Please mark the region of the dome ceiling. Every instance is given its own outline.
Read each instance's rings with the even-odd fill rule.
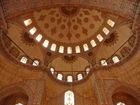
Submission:
[[[57,6],[47,7],[39,9],[36,9],[20,15],[17,17],[9,18],[8,23],[8,31],[2,34],[6,34],[8,38],[1,36],[2,41],[3,45],[8,53],[16,60],[24,65],[28,65],[43,67],[47,67],[49,71],[52,76],[57,78],[60,73],[64,78],[60,80],[67,81],[67,76],[73,76],[72,81],[82,80],[78,79],[78,73],[83,80],[87,75],[86,71],[87,66],[89,71],[93,71],[93,68],[101,68],[105,66],[119,64],[123,60],[130,55],[136,45],[137,37],[136,33],[131,20],[127,21],[129,19],[118,16],[120,15],[115,15],[109,12],[102,11],[98,9],[93,8],[92,6],[88,7],[81,6],[81,7],[78,6],[60,5]],[[68,72],[73,71],[74,72]]]
[[[74,82],[79,81],[85,79],[88,75],[89,77],[89,73],[92,66],[91,65],[87,60],[81,57],[75,56],[73,55],[69,56],[71,55],[67,56],[66,55],[64,56],[59,57],[55,58],[51,63],[50,61],[48,68],[49,66],[52,75],[50,75],[59,80],[63,80],[69,82]]]
[[[64,71],[62,70],[68,71],[72,71],[70,70],[77,71],[84,71],[86,67],[91,67],[91,66],[88,61],[80,57],[72,56],[61,56],[63,57],[59,57],[55,59],[51,62],[50,61],[49,67],[53,67],[54,68],[58,71]]]
[[[39,27],[45,38],[52,40],[51,39],[57,42],[68,43],[76,43],[87,40],[88,39],[95,36],[100,28],[106,23],[106,20],[107,16],[101,12],[94,9],[87,8],[71,7],[67,6],[69,7],[62,7],[50,8],[34,12],[33,13],[33,20],[37,26],[38,27]]]
[[[58,6],[54,7],[50,7],[45,9],[41,9],[36,11],[31,12],[21,16],[21,20],[18,21],[23,21],[27,31],[29,32],[31,36],[29,37],[32,37],[39,42],[41,42],[43,46],[51,50],[51,51],[55,51],[61,53],[65,53],[69,54],[76,53],[80,53],[84,51],[87,51],[98,45],[109,36],[109,35],[117,24],[116,21],[118,21],[118,16],[114,15],[91,8],[93,7],[87,8],[88,7],[70,6]]]

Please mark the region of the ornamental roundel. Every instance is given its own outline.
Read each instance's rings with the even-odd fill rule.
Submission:
[[[118,40],[118,33],[116,32],[112,32],[109,37],[105,39],[104,44],[104,45],[109,46],[113,46]]]
[[[60,8],[60,12],[61,12],[66,16],[70,17],[71,16],[76,16],[74,15],[78,14],[80,8],[78,7],[74,7],[70,6],[72,7],[67,6],[63,6]]]
[[[31,39],[30,36],[28,32],[24,32],[21,34],[21,38],[22,42],[26,44],[27,45],[31,46],[35,45],[35,41],[32,37]]]

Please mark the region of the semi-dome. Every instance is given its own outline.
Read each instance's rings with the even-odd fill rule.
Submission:
[[[3,41],[3,45],[11,56],[19,62],[29,65],[35,66],[46,67],[50,69],[54,67],[57,74],[61,71],[75,71],[73,76],[76,76],[79,70],[84,72],[86,70],[86,66],[91,68],[106,67],[110,65],[114,65],[119,63],[128,57],[131,53],[136,45],[137,40],[136,31],[133,27],[133,23],[129,22],[128,23],[128,19],[112,13],[97,9],[91,6],[87,7],[88,6],[81,6],[77,5],[73,6],[69,5],[60,5],[56,6],[50,6],[40,9],[38,9],[27,12],[21,14],[16,17],[9,18],[8,25],[8,31],[3,33],[7,36],[2,35]],[[87,63],[80,64],[81,60],[78,61],[77,59],[81,59],[82,57]],[[68,75],[72,75],[72,72],[70,73],[63,73]],[[69,62],[73,69],[67,65]],[[79,64],[78,68],[77,68],[78,62]],[[50,66],[52,63],[52,67]]]
[[[139,83],[140,75],[140,56],[139,52],[140,48],[140,0],[0,0],[0,105],[86,105],[140,105],[140,81]]]

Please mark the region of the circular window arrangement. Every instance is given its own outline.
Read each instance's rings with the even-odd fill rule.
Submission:
[[[49,65],[49,69],[51,76],[52,77],[56,79],[57,80],[64,82],[71,83],[80,81],[85,79],[86,78],[87,78],[91,71],[91,67],[92,67],[86,59],[72,55],[70,56],[65,56],[67,55],[63,56],[62,56],[54,59]]]
[[[40,61],[36,59],[32,60],[29,58],[25,56],[23,56],[20,58],[20,62],[23,64],[28,64],[28,61],[31,60],[32,61],[31,65],[34,66],[39,66],[40,65]]]
[[[79,72],[73,71],[75,72],[69,71],[68,70],[69,74],[70,75],[66,75],[66,73],[64,73],[68,71],[59,71],[58,71],[53,68],[51,68],[49,69],[51,74],[52,74],[52,76],[58,80],[65,82],[72,83],[72,82],[76,82],[82,80],[86,77],[87,77],[90,71],[90,68],[89,67],[87,68],[83,71],[77,71]]]
[[[15,105],[24,105],[22,103],[18,103]]]
[[[22,15],[18,21],[13,22],[8,24],[9,26],[7,35],[1,35],[2,39],[2,44],[7,48],[7,52],[19,62],[25,66],[26,65],[29,67],[38,69],[42,67],[46,67],[50,69],[51,76],[57,80],[66,82],[71,83],[84,80],[90,73],[92,68],[94,67],[106,69],[108,67],[103,67],[106,66],[110,67],[113,65],[119,65],[123,59],[131,55],[134,48],[137,44],[137,36],[131,28],[132,24],[122,22],[126,19],[122,19],[122,17],[115,16],[115,15],[94,9],[90,9],[86,7],[59,6],[54,8],[53,7],[39,10],[40,11],[31,11],[30,13],[26,13],[26,15]],[[18,22],[22,23],[18,26]]]
[[[38,42],[45,48],[53,52],[63,53],[68,54],[74,54],[88,51],[93,48],[95,47],[105,40],[110,34],[110,33],[115,26],[115,19],[107,15],[103,15],[104,13],[103,12],[92,9],[73,6],[62,6],[55,8],[50,8],[44,9],[39,12],[35,11],[33,12],[31,17],[25,18],[23,21],[24,26],[27,28],[29,34]],[[87,17],[83,17],[84,14]],[[47,13],[52,13],[51,15]],[[86,25],[83,24],[85,23]]]
[[[61,53],[73,54],[74,53],[81,53],[81,51],[88,51],[90,49],[89,46],[92,46],[93,48],[97,46],[97,44],[101,43],[104,39],[105,35],[108,36],[108,35],[110,32],[110,31],[107,27],[103,27],[102,32],[106,35],[97,34],[95,38],[96,39],[92,39],[87,43],[83,43],[82,47],[81,45],[71,46],[66,46],[62,44],[61,45],[57,45],[57,44],[48,39],[44,39],[42,33],[37,32],[40,31],[34,26],[33,26],[32,25],[33,21],[31,20],[33,19],[26,19],[28,20],[24,20],[24,25],[28,28],[29,24],[30,26],[30,27],[32,26],[32,27],[32,28],[27,29],[29,30],[30,35],[32,35],[37,42],[42,42],[40,41],[43,40],[45,41],[42,41],[43,42],[42,45],[44,48],[48,48],[48,45],[49,47],[50,45],[49,50],[54,51]],[[108,19],[106,23],[108,23],[106,24],[113,28],[115,24],[115,22],[113,20],[109,19]],[[51,42],[51,46],[50,44]],[[39,34],[36,34],[37,33]],[[112,36],[111,37],[112,39]]]
[[[125,103],[119,102],[115,105],[127,105]]]

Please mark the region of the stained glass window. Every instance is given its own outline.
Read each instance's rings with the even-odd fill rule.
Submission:
[[[86,68],[86,73],[87,75],[90,71],[90,68]]]
[[[57,77],[58,80],[62,80],[63,76],[62,74],[58,74]]]
[[[103,28],[103,32],[107,35],[108,35],[110,31],[105,27]]]
[[[46,40],[43,42],[43,46],[47,48],[49,44],[49,42],[50,41]]]
[[[16,104],[14,105],[24,105],[20,103]]]
[[[77,46],[75,47],[76,53],[80,53],[80,46]]]
[[[124,103],[120,102],[118,103],[116,104],[118,105],[126,105]]]
[[[26,57],[22,57],[20,61],[22,63],[26,64],[28,59]]]
[[[54,68],[50,68],[51,73],[54,74],[54,70],[55,72]]]
[[[25,26],[29,26],[32,22],[32,20],[30,19],[28,19],[24,21]]]
[[[34,66],[38,66],[39,65],[39,61],[38,60],[34,60],[32,65]]]
[[[97,38],[100,42],[103,41],[104,38],[99,34],[98,33]]]
[[[59,48],[59,52],[62,53],[64,53],[64,46],[60,46]]]
[[[66,93],[65,91],[64,101],[64,105],[74,105],[74,93],[71,91],[67,91]]]
[[[78,80],[82,80],[83,79],[83,75],[82,74],[78,74],[77,76]]]
[[[67,82],[73,82],[73,77],[71,76],[67,76]]]
[[[114,27],[115,23],[115,22],[110,19],[107,21],[108,22],[106,23],[112,27]]]
[[[84,44],[83,47],[84,51],[90,50],[89,49],[89,48],[87,44]]]
[[[53,51],[57,50],[56,49],[56,44],[52,43],[54,44],[52,44],[50,49]]]
[[[114,63],[118,63],[120,61],[118,57],[116,56],[115,55],[112,59]]]
[[[28,31],[31,33],[29,34],[34,35],[34,33],[38,30],[34,27]]]
[[[67,47],[67,53],[70,54],[72,53],[72,47]]]
[[[103,66],[107,66],[108,65],[106,60],[101,60],[101,65]]]
[[[40,42],[42,38],[42,35],[40,33],[36,38],[37,41]]]
[[[90,41],[90,42],[93,48],[94,47],[96,46],[96,42],[93,40]]]

